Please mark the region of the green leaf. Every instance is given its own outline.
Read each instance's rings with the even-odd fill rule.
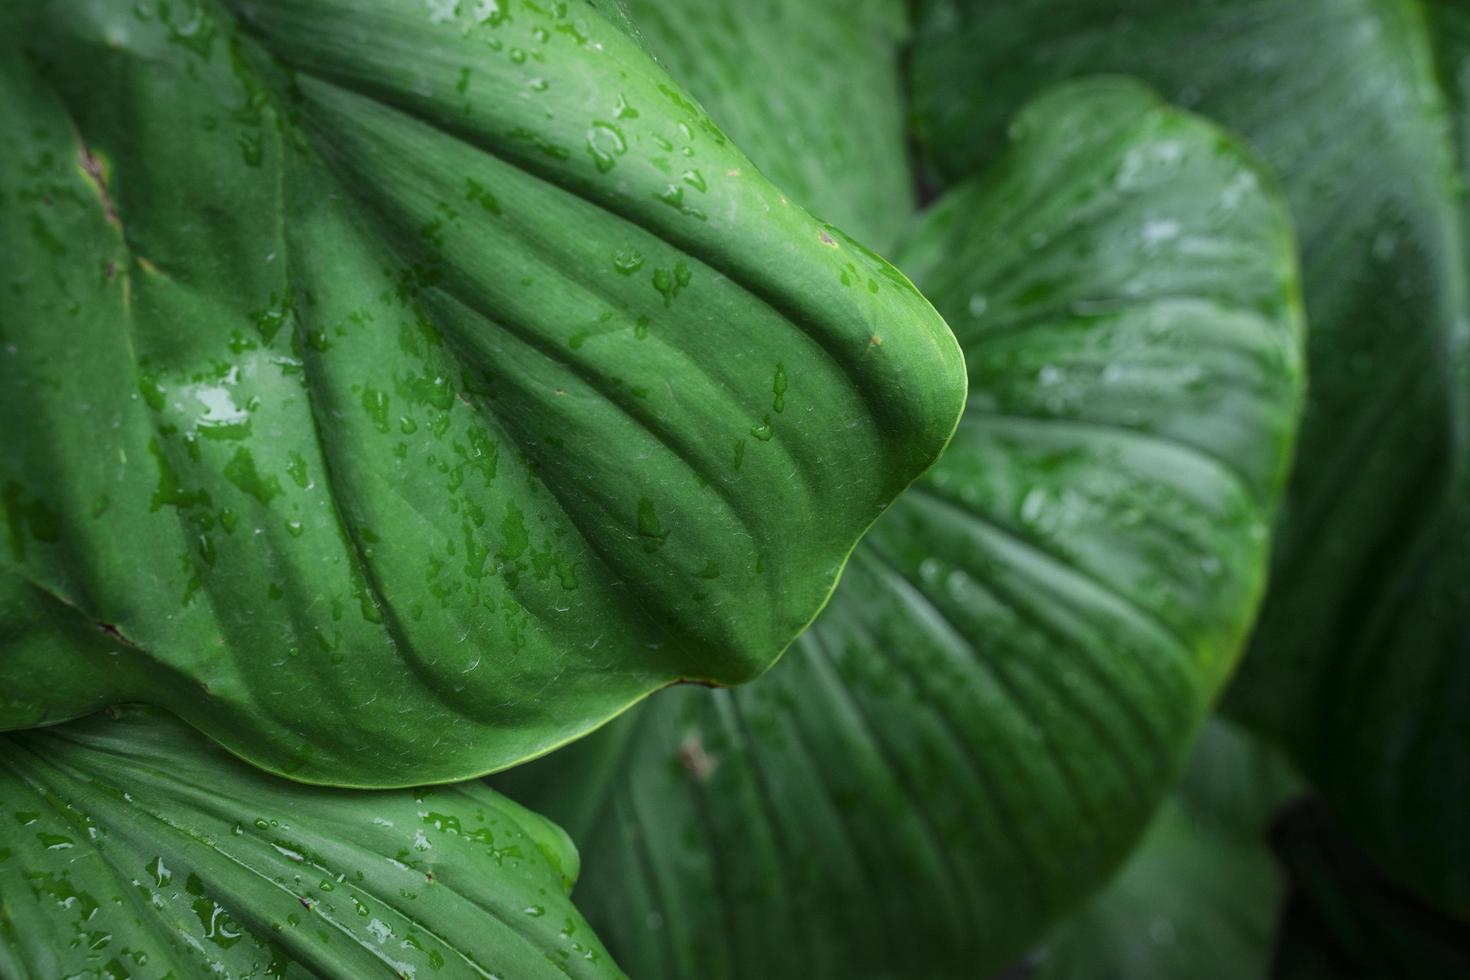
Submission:
[[[1470,374],[1464,353],[1470,319],[1470,267],[1464,231],[1464,104],[1470,31],[1463,5],[1402,0],[1225,0],[1208,4],[1139,0],[1120,6],[1098,0],[1034,0],[1004,5],[938,0],[927,4],[913,58],[915,110],[931,157],[952,177],[1002,151],[1006,114],[1038,88],[1078,73],[1116,71],[1132,73],[1241,133],[1279,175],[1301,235],[1305,302],[1313,328],[1309,357],[1311,390],[1294,477],[1277,538],[1270,595],[1229,707],[1238,716],[1279,739],[1369,851],[1442,907],[1470,915],[1470,738],[1470,660],[1463,640],[1470,622]]]
[[[1164,804],[1142,842],[1115,880],[1051,933],[1028,976],[1032,980],[1175,980],[1185,976],[1204,980],[1262,980],[1269,975],[1284,887],[1266,840],[1272,815],[1296,789],[1296,781],[1269,748],[1219,720],[1205,726],[1182,783]]]
[[[914,205],[898,54],[907,32],[907,10],[902,0],[752,0],[734,6],[724,0],[632,0],[630,10],[653,54],[697,97],[714,118],[774,183],[812,212],[825,218],[886,255],[912,221]]]
[[[1291,883],[1272,971],[1273,980],[1366,980],[1385,977],[1413,977],[1417,980],[1452,980],[1470,975],[1470,923],[1447,917],[1390,879],[1361,852],[1321,804],[1306,803],[1290,810],[1273,830],[1273,844]]]
[[[738,691],[670,690],[592,739],[501,777],[514,794],[563,822],[589,860],[578,900],[623,963],[643,977],[979,976],[1021,952],[1103,881],[1133,846],[1185,756],[1191,736],[1234,662],[1262,584],[1267,539],[1301,394],[1299,317],[1290,237],[1281,207],[1250,160],[1223,133],[1127,82],[1099,81],[1049,93],[1020,114],[1014,143],[991,173],[941,201],[904,252],[911,271],[958,330],[970,365],[971,399],[954,441],[936,468],[901,498],[861,544],[829,607],[770,675]]]
[[[57,727],[0,736],[0,973],[7,977],[383,976],[618,977],[622,975],[566,896],[577,873],[577,852],[560,829],[480,784],[380,792],[309,788],[261,772],[231,757],[176,720],[149,709],[130,709]]]
[[[963,404],[962,356],[942,320],[899,272],[784,198],[621,28],[582,2],[423,3],[337,0],[107,4],[31,1],[5,7],[0,104],[12,145],[0,163],[0,238],[6,250],[0,405],[18,423],[0,455],[0,491],[9,531],[0,553],[0,729],[54,722],[124,699],[166,706],[255,764],[310,782],[380,786],[451,780],[516,763],[578,736],[677,678],[734,684],[761,673],[822,606],[854,542],[894,496],[939,455]]]

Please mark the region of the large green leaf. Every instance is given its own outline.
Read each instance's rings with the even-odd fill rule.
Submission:
[[[1466,170],[1456,157],[1450,110],[1464,111],[1459,88],[1470,79],[1463,56],[1463,5],[1402,0],[1218,0],[1209,4],[1151,0],[1030,0],[1007,4],[937,0],[927,4],[913,58],[915,110],[931,157],[955,177],[1002,151],[1006,114],[1037,88],[1080,72],[1131,72],[1240,132],[1280,175],[1303,242],[1304,294],[1311,326],[1311,391],[1293,483],[1281,523],[1270,596],[1230,705],[1238,715],[1279,738],[1369,848],[1442,906],[1470,913],[1470,667],[1470,477],[1465,439],[1470,430],[1470,387],[1464,347],[1470,317],[1462,194]]]
[[[1300,401],[1300,331],[1292,247],[1282,208],[1229,137],[1127,82],[1103,81],[1050,93],[1020,115],[1012,148],[990,174],[941,201],[904,253],[917,280],[956,327],[968,355],[972,399],[942,462],[896,503],[859,547],[832,603],[787,657],[759,683],[730,692],[666,691],[592,739],[501,777],[517,796],[562,820],[589,858],[579,901],[622,962],[643,977],[977,976],[1017,954],[1103,880],[1137,840],[1236,656],[1263,581],[1266,539]]]
[[[903,0],[748,0],[737,5],[724,0],[632,0],[630,11],[653,54],[698,98],[714,119],[774,182],[809,210],[831,221],[871,247],[887,252],[911,223],[914,207],[898,56],[899,44],[907,34],[907,11]]]
[[[1216,719],[1204,728],[1180,785],[1161,808],[1145,838],[1116,879],[1052,932],[1028,975],[1031,980],[1248,980],[1264,980],[1270,973],[1284,884],[1266,842],[1271,820],[1283,802],[1297,792],[1297,781],[1268,746]]]
[[[12,144],[0,162],[0,238],[6,249],[0,383],[8,431],[0,471],[9,534],[0,569],[0,729],[58,721],[121,699],[165,705],[254,763],[312,782],[395,786],[479,774],[549,750],[678,678],[733,684],[761,673],[821,607],[860,532],[943,448],[964,400],[962,356],[942,320],[901,274],[787,200],[623,31],[583,2],[428,3],[250,0],[243,28],[215,1],[122,4],[30,1],[6,7],[0,103]]]
[[[311,788],[265,774],[232,758],[178,721],[144,708],[0,738],[0,975],[16,980],[68,977],[471,977],[609,977],[622,975],[566,896],[578,868],[576,851],[559,828],[479,784],[377,792]]]

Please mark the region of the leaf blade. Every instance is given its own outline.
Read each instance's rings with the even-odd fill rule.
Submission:
[[[1301,322],[1285,211],[1263,183],[1251,188],[1225,222],[1202,202],[1256,165],[1204,121],[1166,107],[1140,86],[1111,79],[1062,88],[1029,107],[1004,162],[936,208],[903,254],[965,343],[973,393],[955,440],[937,466],[895,504],[859,547],[832,602],[787,658],[757,684],[731,692],[667,691],[596,738],[498,779],[562,820],[587,851],[583,906],[629,967],[651,976],[838,976],[885,970],[964,976],[1003,966],[1107,877],[1140,836],[1241,647],[1264,576],[1266,536],[1238,531],[1267,526],[1288,457],[1301,391]],[[1180,232],[1166,244],[1139,239],[1156,196],[1121,194],[1111,181],[1121,157],[1176,142],[1183,153],[1158,174]],[[1003,210],[1010,201],[1024,214],[1035,201],[1059,203],[1037,220],[1054,231],[1076,219],[1076,236],[1053,236],[1065,256],[1081,238],[1094,246],[1069,280],[1043,296],[1025,280],[1055,270]],[[1090,356],[1103,347],[1127,367],[1204,364],[1207,375],[1234,382],[1250,364],[1254,404],[1230,410],[1236,387],[1147,372],[1115,399]],[[1239,418],[1240,437],[1215,441],[1232,465],[1218,465],[1191,444],[1222,411]],[[993,324],[968,313],[972,292],[1010,289],[1013,299],[984,307]],[[1070,372],[1074,397],[1047,403],[1059,386],[1040,377],[1044,365]],[[1057,196],[1042,163],[1077,175],[1082,191]],[[1164,298],[1126,293],[1142,263]],[[1079,499],[1026,504],[1034,488]],[[1109,309],[1073,311],[1074,301],[1112,299]],[[1200,239],[1239,244],[1238,250],[1197,248]],[[1181,304],[1174,284],[1188,284],[1198,298]],[[1127,400],[1139,416],[1108,418]],[[1022,402],[1038,410],[1015,431]],[[1203,301],[1216,294],[1239,300],[1239,307]]]
[[[794,6],[779,2],[746,5],[737,17],[720,3],[637,0],[629,9],[655,56],[707,107],[720,126],[746,150],[758,167],[802,205],[832,222],[886,256],[912,221],[915,208],[906,141],[899,47],[908,34],[908,10],[893,0],[869,0],[860,4],[817,2]],[[854,125],[834,124],[832,120],[854,118]]]
[[[1138,2],[1122,14],[1104,4],[1039,2],[998,8],[937,0],[922,15],[914,62],[916,110],[935,165],[952,177],[997,151],[1008,107],[1033,89],[1080,72],[1117,71],[1132,73],[1233,128],[1271,165],[1286,192],[1303,244],[1303,289],[1313,329],[1309,357],[1312,380],[1298,462],[1278,529],[1272,588],[1226,710],[1284,745],[1365,847],[1427,898],[1460,915],[1470,906],[1470,840],[1459,817],[1470,797],[1470,765],[1463,731],[1470,663],[1464,652],[1467,468],[1463,437],[1470,378],[1461,340],[1470,293],[1464,219],[1464,16],[1454,4],[1323,2],[1277,5],[1242,0],[1204,7]],[[977,104],[959,93],[984,81],[988,98]]]
[[[161,712],[125,708],[117,717],[100,716],[50,729],[6,735],[0,789],[7,818],[0,833],[8,883],[0,925],[0,959],[18,976],[146,968],[188,975],[205,972],[332,975],[452,969],[470,976],[622,976],[566,897],[576,868],[576,852],[560,829],[480,785],[375,793],[306,787],[255,771]]]
[[[368,786],[455,779],[507,766],[587,732],[651,691],[680,678],[735,684],[763,671],[823,604],[856,538],[946,442],[964,396],[960,354],[942,321],[900,274],[785,201],[615,22],[565,4],[442,18],[429,9],[317,2],[249,5],[245,28],[214,3],[134,15],[61,5],[27,5],[15,15],[27,52],[7,61],[7,103],[34,139],[6,174],[23,206],[7,216],[6,239],[24,243],[23,303],[6,316],[10,407],[34,422],[6,452],[4,482],[13,501],[6,627],[32,644],[6,660],[6,728],[53,722],[120,699],[162,704],[258,764],[305,781]],[[102,648],[53,682],[47,618],[19,582],[35,583],[72,611],[72,633],[103,627]],[[51,254],[37,230],[65,229],[77,254]],[[81,360],[58,322],[88,338]],[[32,511],[66,531],[37,535]],[[877,291],[842,284],[860,273]]]

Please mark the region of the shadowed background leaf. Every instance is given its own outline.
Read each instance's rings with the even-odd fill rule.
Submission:
[[[1383,874],[1344,833],[1329,811],[1322,804],[1310,801],[1291,808],[1276,824],[1271,837],[1279,860],[1285,868],[1291,884],[1271,974],[1274,980],[1372,980],[1384,977],[1413,977],[1417,980],[1449,980],[1470,975],[1470,925],[1444,915]]]
[[[1299,783],[1270,747],[1225,722],[1213,718],[1202,731],[1182,780],[1160,809],[1144,839],[1114,880],[1050,934],[1033,966],[1021,972],[1029,980],[1173,980],[1186,976],[1204,980],[1263,980],[1270,975],[1285,885],[1266,838],[1278,807],[1299,792]]]
[[[1011,4],[925,0],[912,56],[915,115],[927,154],[942,175],[956,181],[1004,151],[1007,116],[1038,87],[1078,74],[1105,71],[1132,73],[1240,133],[1279,175],[1302,241],[1305,300],[1311,326],[1310,398],[1261,623],[1227,706],[1232,713],[1279,740],[1369,852],[1440,907],[1470,915],[1470,671],[1470,475],[1467,471],[1470,385],[1464,349],[1470,314],[1464,225],[1465,166],[1455,151],[1465,138],[1466,14],[1463,4],[1396,0],[1229,0],[1184,4],[1158,0],[1028,0]]]

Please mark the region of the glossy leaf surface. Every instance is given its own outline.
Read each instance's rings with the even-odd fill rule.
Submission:
[[[68,977],[412,977],[602,978],[623,976],[566,896],[577,873],[577,853],[560,829],[480,784],[375,792],[308,787],[265,774],[231,757],[177,720],[148,709],[130,709],[51,728],[0,736],[0,975],[17,980]]]
[[[887,254],[911,224],[914,208],[898,50],[908,31],[907,8],[900,0],[749,0],[734,6],[725,0],[633,0],[629,10],[651,51],[700,101],[721,128],[730,135],[773,182],[810,211],[834,223],[870,247]]]
[[[252,762],[306,781],[379,786],[450,780],[510,765],[575,737],[677,678],[736,684],[762,672],[823,604],[853,543],[887,503],[938,455],[959,414],[965,390],[960,352],[941,319],[901,274],[796,206],[764,179],[627,32],[586,3],[206,2],[107,4],[38,1],[6,6],[0,109],[14,143],[0,163],[0,239],[6,247],[0,399],[14,426],[0,462],[8,536],[0,561],[0,729],[50,723],[125,699],[166,706]]]
[[[782,662],[757,684],[729,692],[665,691],[594,738],[501,777],[511,793],[564,823],[587,857],[581,906],[628,969],[644,977],[978,976],[1005,964],[1102,882],[1139,838],[1240,648],[1263,578],[1268,527],[1291,443],[1301,384],[1294,264],[1283,209],[1233,142],[1207,123],[1166,106],[1136,84],[1105,80],[1052,92],[1020,114],[1013,144],[991,173],[940,202],[903,254],[908,268],[955,327],[968,356],[972,396],[958,432],[939,465],[903,496],[861,544],[830,605]]]
[[[1305,300],[1311,329],[1310,396],[1292,486],[1279,530],[1271,593],[1229,706],[1238,716],[1280,739],[1358,837],[1381,860],[1441,906],[1470,914],[1470,824],[1470,662],[1465,643],[1470,624],[1470,381],[1464,349],[1470,314],[1470,266],[1464,234],[1464,104],[1470,34],[1464,4],[1390,0],[1219,0],[1215,2],[1040,0],[1008,4],[936,0],[926,4],[913,59],[916,113],[932,159],[954,179],[1003,150],[1006,115],[1033,91],[1071,75],[1103,71],[1132,73],[1239,132],[1284,183],[1302,243]]]

